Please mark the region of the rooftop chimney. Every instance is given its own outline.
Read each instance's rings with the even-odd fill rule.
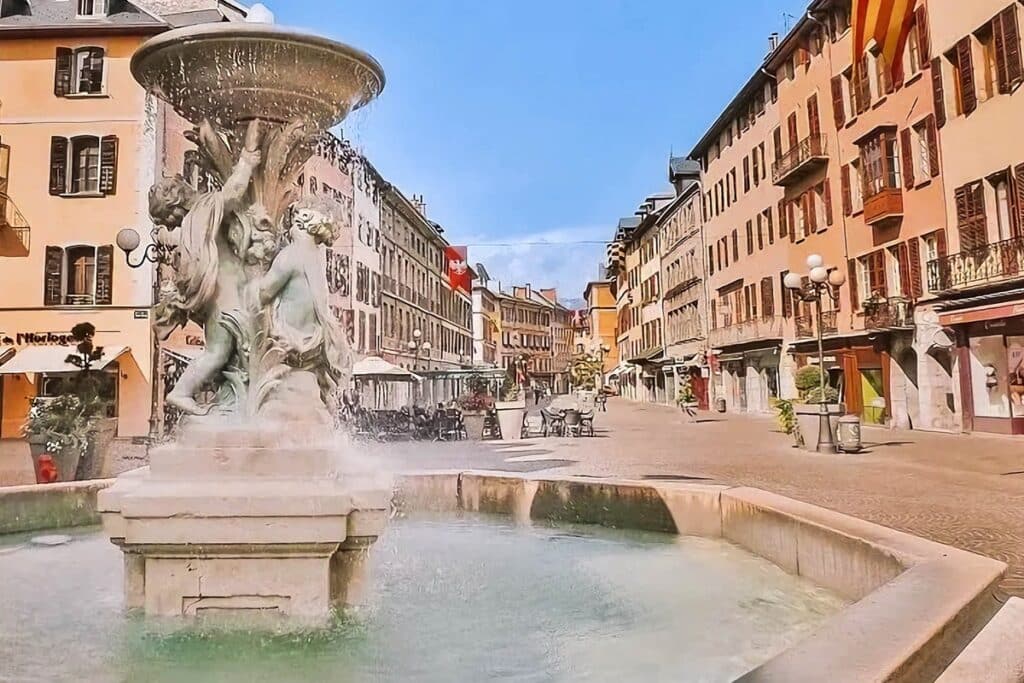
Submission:
[[[779,46],[780,36],[778,32],[774,32],[770,34],[768,41],[769,45],[769,54],[773,53]]]
[[[418,195],[414,194],[411,198],[411,202],[418,212],[426,219],[426,205],[423,194]]]

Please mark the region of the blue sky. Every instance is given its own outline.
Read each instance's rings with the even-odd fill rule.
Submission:
[[[381,99],[345,123],[344,131],[388,179],[408,194],[425,194],[428,216],[442,224],[451,243],[470,245],[470,262],[482,261],[501,284],[528,281],[535,286],[557,286],[561,297],[579,297],[604,255],[604,245],[577,242],[608,240],[619,217],[631,214],[644,195],[667,187],[666,168],[669,152],[686,153],[765,56],[770,31],[783,31],[784,13],[800,15],[805,0],[359,0],[267,0],[279,24],[305,27],[367,50],[383,64],[388,82]],[[532,246],[533,242],[572,242],[555,246]]]

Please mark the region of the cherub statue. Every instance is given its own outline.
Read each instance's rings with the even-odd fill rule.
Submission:
[[[290,240],[277,254],[268,271],[259,282],[259,298],[261,305],[270,307],[270,335],[285,353],[285,364],[296,370],[312,373],[316,378],[322,403],[333,414],[339,385],[346,386],[350,367],[350,347],[329,307],[324,245],[332,244],[338,234],[330,208],[325,203],[311,196],[292,205],[288,236]]]
[[[259,147],[259,121],[251,121],[239,157],[220,191],[199,194],[180,176],[164,179],[154,185],[149,194],[149,210],[154,222],[169,232],[180,231],[177,241],[177,263],[173,286],[161,288],[161,300],[156,309],[156,326],[159,334],[164,338],[191,319],[203,326],[205,335],[205,349],[189,365],[166,398],[167,403],[189,414],[200,415],[209,412],[209,408],[201,408],[194,398],[205,383],[216,380],[236,350],[236,342],[224,316],[244,317],[245,259],[253,239],[252,221],[245,213],[245,199],[254,171],[261,162]],[[205,121],[198,131],[198,139],[210,141],[216,134]]]

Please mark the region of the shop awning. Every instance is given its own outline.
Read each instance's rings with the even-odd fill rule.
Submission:
[[[79,372],[80,368],[66,361],[67,357],[77,352],[73,347],[61,346],[29,346],[17,351],[12,359],[0,365],[0,374],[22,374],[33,375],[37,373],[46,373],[50,374]],[[130,352],[130,347],[121,345],[104,347],[104,355],[100,360],[93,363],[92,370],[102,370],[123,355]]]
[[[940,325],[956,325],[1015,317],[1024,315],[1024,303],[1017,301],[1007,303],[978,306],[940,313],[939,319]],[[979,297],[974,300],[984,300]]]
[[[633,364],[648,363],[657,359],[663,354],[664,349],[660,347],[655,347],[642,352],[634,357],[627,359],[628,362]]]
[[[405,369],[395,365],[377,356],[371,356],[356,362],[353,366],[353,376],[362,379],[373,379],[397,381],[421,381],[421,377]]]

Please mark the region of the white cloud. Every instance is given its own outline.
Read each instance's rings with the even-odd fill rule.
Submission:
[[[608,227],[586,227],[561,228],[512,236],[498,235],[474,235],[456,243],[469,245],[468,259],[471,264],[483,263],[492,278],[500,281],[503,288],[509,289],[515,284],[530,283],[534,289],[556,287],[560,299],[577,299],[582,297],[586,283],[597,278],[599,265],[605,262],[604,238]]]

